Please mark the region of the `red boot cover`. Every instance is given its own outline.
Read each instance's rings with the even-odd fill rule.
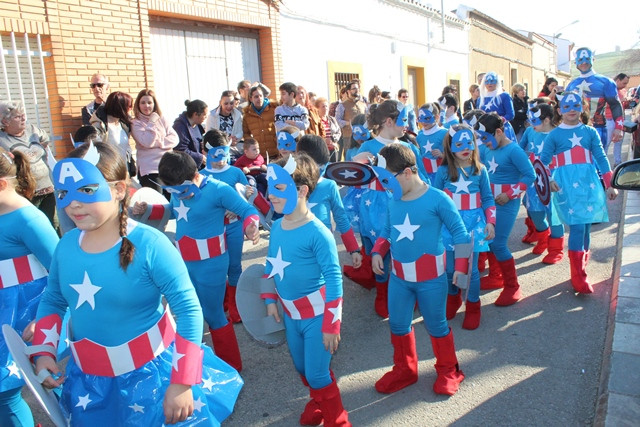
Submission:
[[[587,294],[593,293],[593,287],[587,282],[586,268],[586,264],[585,260],[588,259],[584,251],[574,251],[568,250],[571,269],[571,282],[575,292]]]
[[[548,242],[547,255],[543,258],[542,262],[546,264],[555,264],[561,261],[563,257],[564,237],[557,238],[553,238],[549,237]]]
[[[330,427],[338,426],[343,427],[350,427],[351,425],[348,419],[348,413],[344,408],[342,402],[339,389],[335,380],[333,382],[324,388],[318,389],[311,389],[310,392],[312,399],[316,401],[320,407],[324,421],[324,427]]]
[[[236,303],[236,286],[231,286],[227,283],[226,294],[225,299],[228,299],[227,303],[228,317],[229,321],[233,323],[242,323],[241,317],[238,311]]]
[[[480,323],[481,315],[481,301],[473,302],[467,301],[466,304],[465,316],[463,321],[462,328],[469,330],[474,330],[478,328]]]
[[[431,336],[432,347],[436,358],[435,368],[437,373],[437,378],[433,386],[434,393],[448,395],[453,395],[458,391],[459,385],[464,379],[464,373],[460,370],[455,352],[453,333],[451,331],[445,337],[437,338]]]
[[[522,242],[525,243],[532,244],[536,242],[534,233],[536,232],[535,226],[532,220],[528,217],[526,217],[525,220],[525,224],[527,228],[527,231],[525,235],[522,239]]]
[[[498,262],[495,256],[492,252],[488,252],[489,272],[488,276],[481,277],[480,282],[480,290],[487,290],[498,289],[503,287],[503,279],[501,270]]]
[[[461,292],[460,291],[455,295],[448,294],[447,298],[446,315],[447,320],[450,320],[454,318],[458,310],[462,304]]]
[[[232,323],[228,323],[225,326],[214,330],[210,329],[213,347],[215,354],[239,372],[242,370],[242,362],[235,331]]]
[[[391,371],[387,372],[376,382],[375,387],[378,392],[387,394],[396,392],[418,381],[418,371],[417,373],[418,360],[416,351],[414,330],[412,328],[411,332],[403,336],[391,334],[391,340],[394,350],[394,365]]]
[[[495,305],[500,306],[508,306],[517,302],[522,296],[516,272],[514,259],[513,257],[507,260],[499,262],[502,272],[504,280],[504,288],[500,295],[495,301]]]
[[[532,251],[533,254],[539,255],[543,253],[547,250],[548,245],[548,241],[550,233],[550,229],[548,227],[546,230],[539,232],[535,231],[536,235],[537,243],[534,247]]]
[[[376,312],[380,317],[384,318],[388,318],[388,282],[382,283],[376,282],[376,295],[374,304],[374,308]]]
[[[370,290],[376,286],[375,277],[371,265],[371,257],[367,255],[363,248],[361,249],[362,261],[361,267],[357,269],[349,265],[344,265],[343,270],[344,274],[351,280],[365,288]]]

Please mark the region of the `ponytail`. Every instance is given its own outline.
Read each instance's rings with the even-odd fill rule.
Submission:
[[[36,186],[36,182],[31,172],[30,163],[26,155],[16,150],[13,154],[16,171],[16,177],[18,184],[16,188],[16,192],[26,198],[31,199],[34,194]]]

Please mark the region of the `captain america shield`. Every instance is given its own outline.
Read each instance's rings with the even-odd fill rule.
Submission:
[[[534,184],[537,193],[541,201],[546,207],[550,201],[551,193],[549,183],[549,177],[547,169],[539,159],[536,159],[533,164],[534,170],[536,174],[536,178]]]
[[[356,186],[368,184],[375,179],[375,175],[372,169],[367,165],[356,162],[336,162],[328,165],[324,176],[334,181],[339,185],[346,186]]]

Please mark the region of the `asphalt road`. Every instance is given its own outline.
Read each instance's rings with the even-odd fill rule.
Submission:
[[[375,291],[368,291],[345,278],[342,341],[332,364],[351,423],[358,426],[474,426],[478,425],[547,426],[590,425],[594,418],[612,286],[612,269],[616,258],[622,197],[609,204],[610,223],[592,226],[592,256],[587,271],[595,289],[592,295],[575,295],[569,281],[569,261],[567,256],[557,265],[548,266],[541,263],[542,256],[531,255],[531,246],[519,242],[525,231],[523,220],[525,212],[522,208],[510,240],[524,296],[520,302],[510,307],[497,307],[492,305],[500,291],[481,291],[482,321],[479,329],[470,332],[461,328],[463,312],[450,322],[455,338],[460,366],[467,376],[458,393],[451,398],[435,395],[431,388],[435,377],[433,352],[420,314],[416,311],[414,321],[419,360],[419,382],[392,395],[381,395],[374,390],[374,383],[392,366],[392,350],[387,322],[376,315],[373,309]],[[245,384],[232,415],[225,421],[224,426],[295,426],[309,396],[294,370],[286,345],[269,350],[253,341],[240,324],[235,326],[243,358]],[[244,266],[265,261],[268,232],[257,247],[245,242]],[[50,425],[27,391],[25,395],[34,411],[37,422]],[[341,262],[350,262],[341,245]],[[210,343],[207,331],[204,339]]]

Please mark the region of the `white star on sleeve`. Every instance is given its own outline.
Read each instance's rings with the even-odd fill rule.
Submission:
[[[404,220],[403,224],[397,225],[392,226],[397,229],[400,233],[396,239],[396,241],[400,241],[401,239],[406,238],[413,241],[415,231],[420,228],[420,225],[413,225],[410,223],[409,214],[407,213]]]
[[[578,137],[574,131],[572,138],[569,138],[569,141],[571,141],[572,145],[571,149],[577,146],[581,146],[580,142],[582,138],[583,137]]]
[[[172,368],[177,371],[179,371],[178,366],[179,361],[184,357],[185,357],[185,354],[180,353],[176,350],[174,349],[172,360]]]
[[[342,317],[342,302],[340,302],[337,307],[328,309],[333,315],[333,317],[332,324],[338,322],[336,321],[341,321]]]
[[[177,207],[172,208],[174,209],[177,215],[177,221],[183,220],[187,222],[188,222],[188,218],[187,216],[188,212],[190,209],[190,207],[185,206],[183,201],[181,200],[180,199],[179,206]]]
[[[468,186],[473,182],[471,181],[467,181],[463,179],[462,175],[459,175],[459,178],[457,182],[452,182],[451,184],[456,187],[456,189],[455,193],[466,192],[466,193],[470,193]]]
[[[493,158],[488,161],[489,168],[488,172],[491,173],[495,173],[499,165],[496,161],[495,163],[495,158]]]
[[[522,191],[518,186],[513,185],[512,187],[511,185],[512,192],[514,196],[516,196],[523,192]]]
[[[82,407],[85,411],[87,406],[91,401],[91,399],[89,399],[89,394],[84,395],[86,396],[79,396],[78,398],[78,402],[75,407]]]
[[[282,259],[281,247],[279,247],[277,253],[276,257],[266,257],[267,262],[269,262],[272,266],[271,272],[268,277],[270,278],[276,276],[274,275],[279,275],[281,281],[284,277],[284,269],[291,264],[291,262],[287,262]]]
[[[42,331],[45,335],[45,340],[41,343],[44,344],[50,343],[56,346],[57,346],[60,336],[57,332],[56,330],[56,326],[55,325],[48,329],[42,329]]]
[[[82,284],[70,284],[69,286],[75,290],[78,294],[78,301],[76,306],[76,310],[77,309],[86,302],[90,305],[92,310],[95,308],[95,294],[103,288],[92,284],[87,272],[85,271],[83,280]]]
[[[138,403],[133,403],[135,404],[128,406],[135,412],[144,413],[144,407],[137,404]]]

